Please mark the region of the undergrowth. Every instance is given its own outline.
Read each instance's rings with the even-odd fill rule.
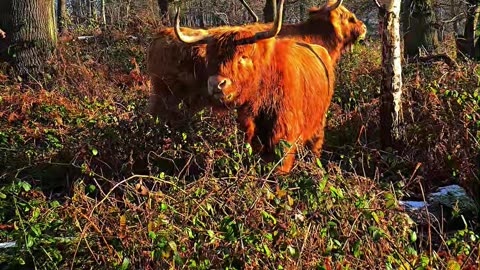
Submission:
[[[329,112],[326,144],[321,161],[304,151],[291,175],[280,178],[272,174],[276,164],[263,162],[243,141],[243,134],[235,128],[234,114],[217,118],[207,107],[182,126],[173,129],[146,113],[150,84],[144,70],[145,52],[152,30],[136,27],[128,35],[112,29],[82,42],[73,38],[80,30],[62,39],[51,65],[51,74],[40,81],[28,84],[8,76],[3,66],[0,75],[0,242],[11,244],[0,253],[0,265],[6,269],[84,269],[164,269],[168,268],[215,269],[428,269],[475,269],[478,264],[478,235],[475,224],[466,224],[464,230],[449,232],[440,227],[432,227],[437,240],[427,239],[399,205],[399,199],[421,197],[420,189],[427,191],[445,183],[460,183],[473,195],[478,196],[479,112],[479,72],[476,63],[462,63],[456,71],[441,63],[417,63],[404,66],[404,106],[407,134],[403,149],[380,150],[378,139],[380,60],[378,43],[360,47],[353,53],[344,57],[337,69],[336,93]]]

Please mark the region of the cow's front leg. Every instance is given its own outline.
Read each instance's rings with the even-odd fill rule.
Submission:
[[[255,139],[256,132],[256,128],[255,119],[252,115],[248,108],[244,107],[238,111],[238,116],[237,120],[239,123],[241,131],[242,130],[246,133],[245,136],[245,141],[251,145],[254,152],[261,153],[263,150],[263,146],[261,142],[256,138]]]
[[[287,143],[280,146],[283,150],[282,163],[277,169],[277,174],[285,174],[289,173],[292,169],[295,161],[295,157],[297,150],[297,143],[301,141],[301,133],[299,130],[299,125],[292,119],[294,118],[292,114],[289,114],[291,119],[285,119],[285,121],[277,123],[272,143],[274,147],[278,147],[278,145],[282,140]]]

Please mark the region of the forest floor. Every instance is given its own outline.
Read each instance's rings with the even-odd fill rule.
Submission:
[[[5,66],[0,67],[0,243],[9,243],[11,247],[0,249],[0,268],[5,269],[131,269],[259,269],[479,269],[479,235],[476,222],[466,223],[459,229],[447,229],[443,222],[417,227],[399,204],[399,200],[420,199],[436,187],[452,183],[462,185],[474,198],[479,198],[478,170],[480,141],[479,68],[475,63],[459,61],[458,69],[441,62],[404,64],[404,110],[406,138],[400,150],[380,150],[379,142],[380,45],[372,42],[356,47],[353,53],[344,56],[337,69],[336,93],[329,111],[325,145],[321,160],[317,160],[307,151],[302,151],[291,175],[278,177],[271,174],[276,164],[265,164],[243,141],[243,133],[237,130],[233,113],[227,117],[217,117],[208,108],[198,113],[183,127],[173,129],[146,113],[150,84],[145,72],[145,49],[152,34],[151,29],[139,27],[124,31],[111,30],[90,39],[61,38],[55,57],[49,64],[52,71],[43,80],[28,84],[7,75]]]

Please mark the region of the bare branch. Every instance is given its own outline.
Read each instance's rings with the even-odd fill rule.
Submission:
[[[418,58],[419,61],[424,62],[438,61],[442,61],[452,68],[458,69],[459,67],[459,66],[456,61],[446,54],[435,54],[437,55],[432,55],[421,57]]]
[[[374,2],[378,8],[382,11],[386,11],[385,5],[381,5],[379,1],[380,0],[374,0]]]
[[[245,0],[240,0],[251,16],[253,17],[255,22],[259,22],[257,21],[259,20],[257,15],[256,14],[251,8]]]

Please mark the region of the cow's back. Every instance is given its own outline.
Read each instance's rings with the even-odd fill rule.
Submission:
[[[306,43],[283,40],[284,46],[280,46],[281,52],[275,53],[276,57],[281,57],[277,60],[278,68],[283,77],[282,80],[284,95],[282,102],[286,104],[284,110],[291,114],[296,114],[290,118],[295,119],[293,123],[286,123],[292,128],[301,130],[302,137],[305,141],[314,136],[328,109],[333,93],[334,74],[333,69],[332,62],[327,50],[323,47]]]

